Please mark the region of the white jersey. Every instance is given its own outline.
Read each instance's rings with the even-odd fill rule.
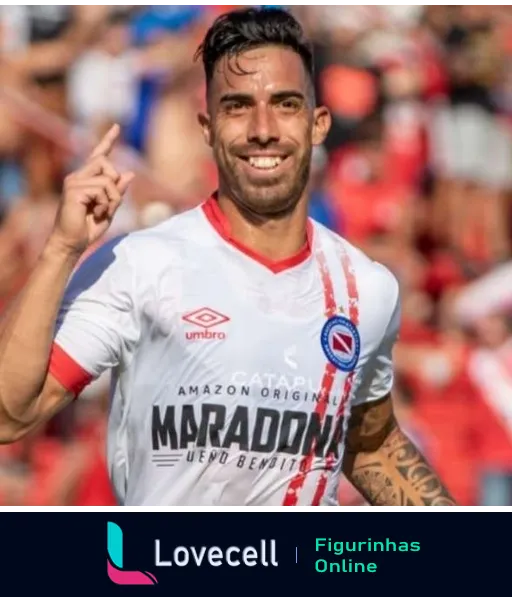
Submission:
[[[104,245],[81,265],[68,286],[59,319],[49,371],[75,395],[107,369],[113,371],[108,436],[108,469],[120,503],[132,506],[218,505],[223,506],[336,505],[346,425],[353,405],[380,399],[389,393],[393,382],[392,351],[399,324],[399,291],[395,276],[341,238],[310,219],[307,245],[296,257],[280,262],[269,262],[230,238],[229,226],[213,197],[202,205],[150,229],[138,231]]]

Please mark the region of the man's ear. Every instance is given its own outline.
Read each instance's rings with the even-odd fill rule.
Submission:
[[[198,113],[198,121],[201,127],[204,140],[211,148],[212,144],[211,121],[210,116],[206,113]]]
[[[325,141],[331,127],[332,121],[330,111],[325,107],[316,107],[314,113],[314,118],[312,134],[312,142],[314,146],[321,145]]]

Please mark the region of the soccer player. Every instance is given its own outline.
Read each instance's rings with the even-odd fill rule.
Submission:
[[[83,168],[68,176],[54,229],[26,288],[4,322],[0,339],[0,441],[13,443],[74,399],[88,383],[109,369],[112,381],[107,448],[109,471],[119,502],[126,505],[284,505],[338,505],[337,490],[342,471],[371,505],[455,505],[433,470],[399,428],[393,414],[391,394],[393,380],[392,349],[399,327],[399,290],[395,276],[335,234],[308,218],[308,177],[313,146],[323,143],[330,126],[329,112],[315,104],[312,76],[312,55],[299,24],[286,11],[249,9],[221,15],[208,31],[200,49],[207,81],[207,112],[198,118],[206,141],[212,148],[218,169],[219,190],[199,206],[155,226],[107,242],[76,268],[80,255],[107,230],[133,175],[116,171],[108,156],[120,131],[115,126],[98,145]]]

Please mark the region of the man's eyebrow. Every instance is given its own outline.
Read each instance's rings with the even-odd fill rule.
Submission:
[[[295,90],[283,90],[272,94],[272,101],[281,101],[292,98],[299,99],[305,102],[306,98],[302,92]]]
[[[245,103],[249,103],[254,101],[250,94],[238,93],[230,93],[222,95],[220,99],[220,103],[235,102],[235,101]]]
[[[274,93],[270,96],[273,102],[283,101],[284,100],[294,98],[304,101],[307,99],[302,92],[295,90],[283,90]],[[239,93],[228,93],[221,96],[220,103],[236,102],[249,103],[253,103],[254,99],[252,95],[238,92]]]

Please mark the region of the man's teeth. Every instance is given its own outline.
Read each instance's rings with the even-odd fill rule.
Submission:
[[[282,161],[282,157],[249,157],[249,164],[253,167],[260,169],[271,169],[277,167]]]

